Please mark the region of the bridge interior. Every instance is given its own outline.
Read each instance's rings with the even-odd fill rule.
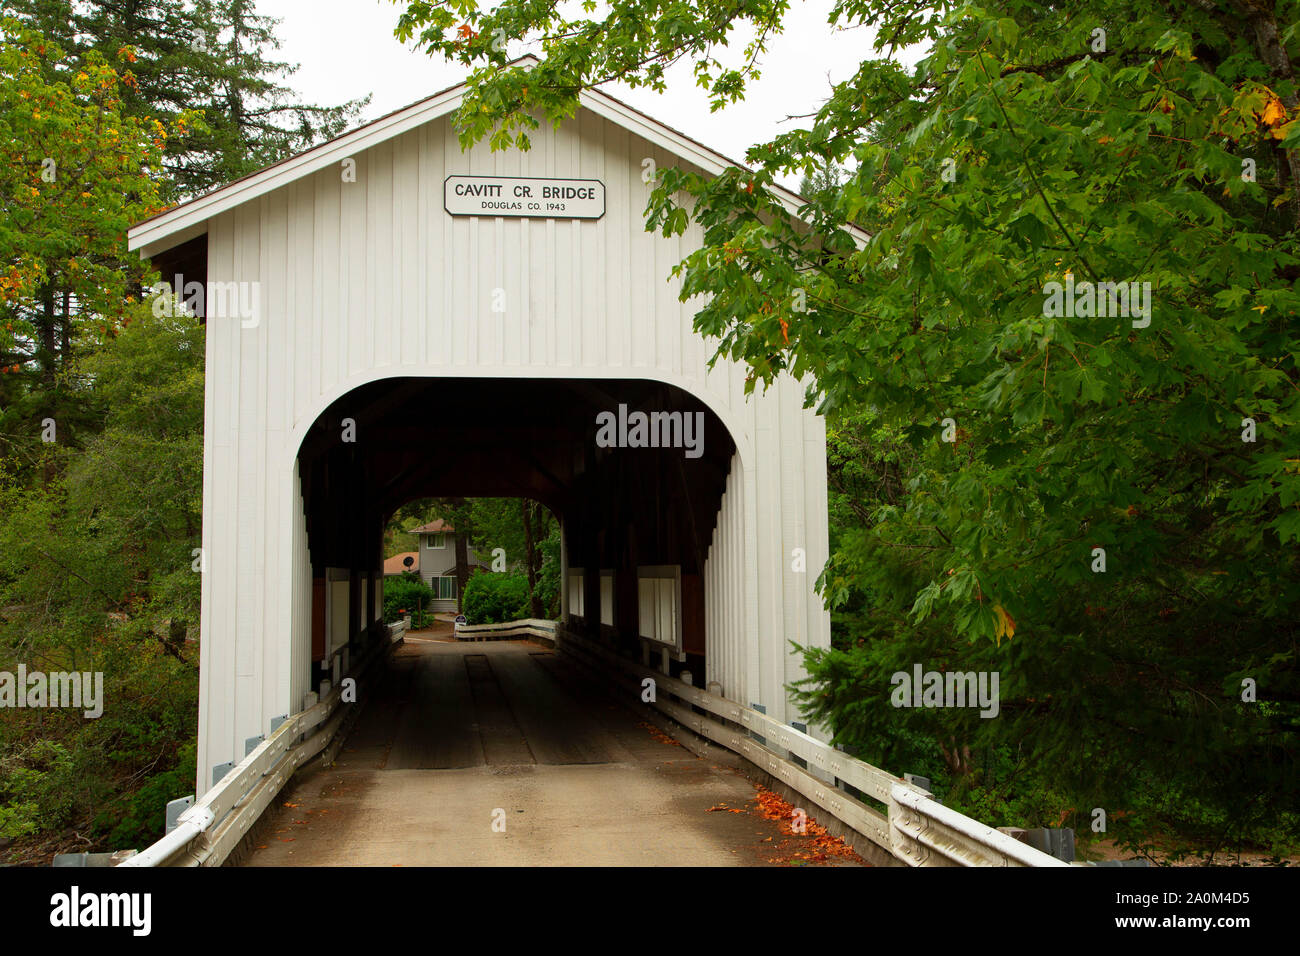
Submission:
[[[347,577],[350,597],[347,641],[363,641],[372,613],[385,524],[396,509],[412,499],[427,497],[528,497],[544,503],[560,520],[568,568],[582,568],[581,612],[569,623],[599,639],[636,643],[638,627],[638,567],[669,566],[680,569],[681,648],[670,666],[705,674],[704,566],[736,445],[723,424],[707,406],[683,390],[656,381],[631,380],[444,378],[390,378],[354,389],[321,414],[301,444],[298,457],[313,582],[313,681],[329,674],[323,592],[327,581]],[[698,450],[679,447],[603,447],[597,440],[599,414],[620,415],[620,406],[632,413],[677,413],[702,424]],[[613,577],[601,626],[601,571]]]

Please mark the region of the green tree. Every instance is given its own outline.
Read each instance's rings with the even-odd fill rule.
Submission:
[[[269,58],[279,45],[274,32],[279,20],[255,14],[253,0],[199,0],[190,4],[164,0],[8,0],[11,15],[60,43],[71,55],[113,58],[122,50],[129,50],[134,83],[123,95],[123,109],[130,115],[168,121],[198,112],[206,120],[167,142],[164,168],[175,198],[194,196],[220,186],[342,132],[368,102],[368,98],[330,107],[304,103],[283,83],[297,67]]]
[[[0,21],[0,452],[34,469],[42,455],[42,420],[53,418],[64,442],[76,441],[78,430],[87,424],[88,411],[70,392],[73,383],[58,376],[76,341],[99,342],[116,328],[147,270],[143,263],[122,258],[122,238],[129,224],[162,208],[161,189],[155,174],[169,130],[161,124],[125,114],[120,95],[130,82],[129,70],[120,74],[98,53],[76,61],[51,42],[8,17]],[[89,321],[81,328],[73,320],[78,313]]]
[[[1211,845],[1242,839],[1272,817],[1296,841],[1298,819],[1276,813],[1297,789],[1300,456],[1296,318],[1300,269],[1300,114],[1295,80],[1300,3],[1102,1],[1064,6],[1009,0],[991,4],[839,3],[831,23],[875,30],[872,53],[810,113],[810,123],[748,150],[749,169],[708,176],[675,167],[661,169],[646,224],[670,236],[698,224],[705,243],[677,266],[683,298],[700,297],[695,329],[718,340],[718,354],[748,365],[752,389],[787,371],[809,383],[809,400],[838,423],[831,453],[861,444],[858,480],[880,484],[845,528],[822,582],[833,604],[856,592],[871,620],[854,639],[807,657],[813,680],[797,697],[810,715],[863,749],[880,748],[902,726],[931,741],[960,790],[998,771],[1007,748],[1042,768],[1074,805],[1133,808],[1131,834],[1163,824],[1194,830]],[[686,58],[716,110],[740,98],[789,7],[778,0],[625,3],[569,18],[567,8],[507,0],[483,11],[475,2],[405,3],[396,34],[475,68],[457,119],[463,141],[527,149],[529,130],[573,116],[580,91],[612,78],[662,91],[666,66]],[[890,706],[890,674],[915,661],[934,669],[1000,670],[1002,709],[996,721],[952,710],[902,712]],[[793,218],[769,188],[781,177],[816,174],[831,162],[853,170],[838,189],[817,191]],[[545,56],[535,68],[508,67],[495,38],[539,40]],[[726,43],[740,22],[758,37],[728,65]],[[888,55],[911,44],[928,53],[910,72]]]
[[[0,368],[17,377],[0,386],[6,409],[25,420],[55,417],[69,436],[86,421],[80,395],[56,388],[57,371],[120,318],[122,306],[142,283],[146,266],[125,248],[126,227],[173,203],[220,186],[342,131],[366,101],[325,108],[298,102],[282,82],[294,69],[267,56],[275,48],[274,20],[253,14],[251,0],[204,0],[190,5],[166,0],[10,0],[3,6],[4,80],[9,100],[0,121],[8,176],[22,179],[21,189],[3,191],[5,200],[19,208],[0,225],[0,264],[8,273],[0,282]],[[0,437],[9,434],[8,423],[0,421]]]
[[[159,788],[171,788],[164,799],[179,795],[193,775],[193,736],[197,697],[197,649],[188,639],[198,625],[203,417],[203,328],[187,318],[157,318],[146,305],[128,310],[124,331],[78,363],[77,373],[95,381],[100,428],[78,449],[55,444],[48,453],[59,457],[55,479],[45,487],[27,488],[5,467],[0,472],[0,669],[101,671],[104,675],[103,715],[94,721],[67,710],[10,711],[0,726],[0,802],[12,832],[28,831],[40,839],[69,827],[124,846],[148,843],[161,833]]]
[[[546,556],[540,544],[559,526],[549,510],[539,502],[521,498],[482,498],[471,500],[475,532],[472,543],[481,560],[490,561],[496,548],[504,550],[508,568],[521,568],[528,583],[528,607],[530,616],[541,619],[549,614],[550,592],[544,585],[542,570]]]

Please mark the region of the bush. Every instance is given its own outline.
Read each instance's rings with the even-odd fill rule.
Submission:
[[[470,624],[485,624],[506,622],[530,617],[527,578],[520,574],[498,573],[481,573],[472,576],[466,584],[462,601],[462,610]]]
[[[402,619],[408,612],[412,617],[413,626],[418,626],[424,622],[415,620],[421,608],[428,609],[436,598],[431,588],[424,584],[416,574],[405,572],[401,575],[384,578],[384,622],[394,623]]]

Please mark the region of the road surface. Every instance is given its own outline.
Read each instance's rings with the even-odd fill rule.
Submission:
[[[760,815],[755,785],[735,771],[697,757],[630,712],[565,676],[569,665],[554,652],[527,642],[458,643],[443,629],[411,634],[395,652],[334,764],[299,777],[266,813],[243,865],[372,865],[377,866],[542,865],[778,865],[791,863],[809,838],[782,832],[781,822]],[[834,857],[829,865],[852,864],[854,858]]]

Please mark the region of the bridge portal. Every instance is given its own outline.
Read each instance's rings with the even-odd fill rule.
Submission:
[[[715,348],[691,328],[696,304],[682,302],[670,268],[703,241],[697,227],[671,238],[644,231],[645,160],[718,174],[732,162],[601,92],[585,93],[580,114],[557,131],[544,124],[528,152],[461,151],[450,118],[464,92],[457,86],[137,225],[128,238],[184,299],[197,287],[207,332],[198,795],[304,700],[374,633],[382,611],[382,526],[397,506],[422,495],[525,496],[544,502],[560,518],[564,547],[563,614],[569,625],[607,643],[647,642],[663,665],[785,722],[797,720],[784,687],[804,674],[789,644],[829,645],[829,617],[813,586],[828,553],[824,422],[804,405],[804,386],[785,376],[764,394],[745,395],[746,369],[725,360],[708,367]],[[793,215],[798,197],[782,194]]]

